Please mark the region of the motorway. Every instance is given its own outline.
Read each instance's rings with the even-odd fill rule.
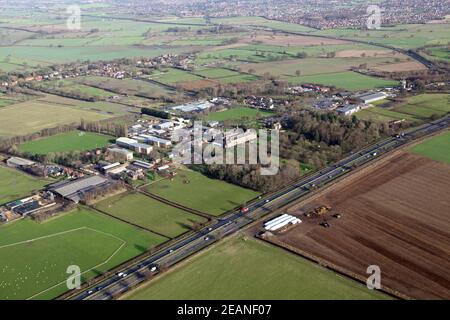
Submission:
[[[157,253],[151,256],[147,256],[121,269],[120,274],[115,274],[87,288],[73,292],[67,299],[83,300],[87,299],[98,300],[108,300],[118,297],[143,282],[161,273],[162,269],[166,269],[214,243],[220,239],[243,228],[253,222],[263,218],[276,210],[313,192],[319,188],[332,182],[336,179],[367,163],[375,161],[382,155],[397,149],[414,140],[437,132],[449,127],[450,123],[450,115],[443,118],[404,132],[400,135],[383,140],[347,157],[340,161],[293,184],[286,188],[261,198],[247,206],[248,210],[245,214],[239,210],[231,213],[192,235],[187,237]]]

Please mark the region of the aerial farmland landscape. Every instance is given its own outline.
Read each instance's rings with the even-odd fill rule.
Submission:
[[[0,257],[0,300],[115,300],[119,304],[138,299],[155,308],[163,308],[154,301],[167,300],[175,303],[168,312],[180,316],[219,317],[218,306],[225,307],[228,316],[275,317],[281,309],[277,303],[305,300],[368,300],[372,303],[405,300],[450,300],[450,2],[446,0],[421,1],[309,0],[136,0],[0,0]],[[290,303],[283,310],[296,307]]]

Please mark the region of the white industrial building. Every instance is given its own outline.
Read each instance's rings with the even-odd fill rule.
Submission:
[[[225,133],[224,142],[224,147],[226,148],[230,148],[247,142],[252,141],[257,139],[257,134],[255,130],[248,130],[244,132],[241,130],[233,130],[235,131],[230,131]]]
[[[164,139],[149,135],[140,135],[139,137],[144,139],[145,143],[146,143],[159,147],[166,148],[171,146],[172,144],[173,143],[169,140]]]
[[[289,225],[289,224],[294,225],[301,223],[302,221],[296,217],[293,216],[288,214],[284,214],[280,216],[271,220],[267,221],[264,225],[265,230],[270,231],[276,231],[281,229]]]
[[[125,137],[121,137],[117,139],[116,140],[116,144],[119,146],[126,148],[130,148],[131,145],[134,144],[138,143],[138,141],[134,139],[132,139]]]
[[[382,100],[387,98],[389,96],[384,92],[379,92],[375,93],[367,93],[355,96],[358,99],[365,104],[367,104]]]

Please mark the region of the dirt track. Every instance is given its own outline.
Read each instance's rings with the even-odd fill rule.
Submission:
[[[346,179],[311,199],[290,208],[288,212],[301,216],[302,224],[278,236],[277,240],[313,255],[321,260],[337,265],[352,273],[367,278],[366,270],[369,265],[378,265],[381,269],[381,285],[413,298],[436,299],[450,299],[450,166],[416,155],[400,152],[395,155]],[[303,213],[321,205],[329,205],[333,209],[323,217],[304,217]],[[324,228],[318,224],[325,219],[330,223],[331,228]],[[342,214],[342,218],[338,219],[333,217],[334,212]]]

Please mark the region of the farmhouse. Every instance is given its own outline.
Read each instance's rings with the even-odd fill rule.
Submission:
[[[83,199],[83,194],[88,193],[94,189],[104,187],[110,185],[112,182],[109,180],[100,176],[92,176],[74,180],[64,181],[53,184],[48,187],[48,190],[57,195],[61,197],[72,201],[76,203]]]
[[[367,93],[355,96],[355,98],[356,98],[365,104],[367,104],[385,99],[387,96],[388,95],[384,92],[379,92],[377,93]]]

